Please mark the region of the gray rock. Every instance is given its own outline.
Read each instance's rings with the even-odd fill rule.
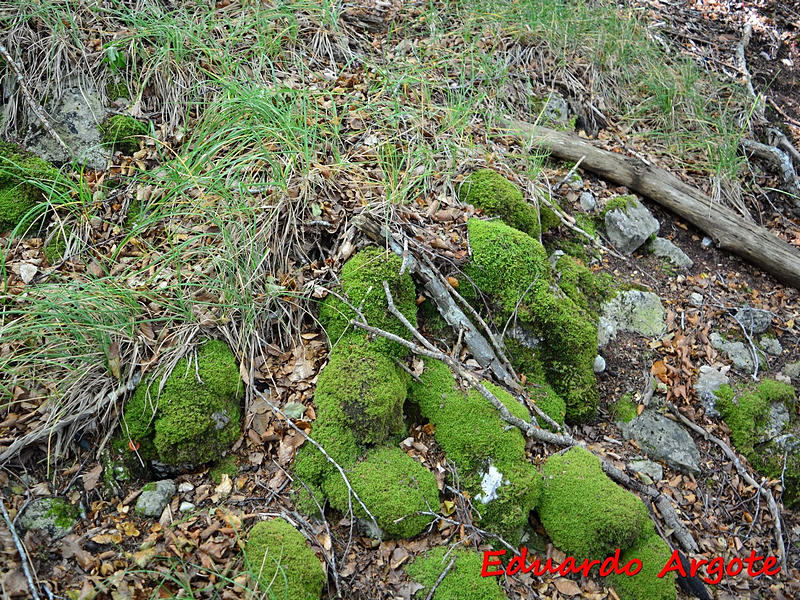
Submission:
[[[800,378],[800,361],[784,365],[783,372],[789,377],[795,379]]]
[[[744,307],[737,310],[734,316],[736,319],[750,335],[759,334],[763,333],[770,327],[772,320],[772,312],[765,310],[755,309],[748,307]]]
[[[607,212],[605,216],[606,233],[611,241],[620,252],[631,254],[646,242],[650,236],[658,232],[660,225],[647,208],[642,205],[638,200],[632,199],[627,207],[614,209]]]
[[[549,256],[549,261],[551,269],[555,270],[558,260],[566,254],[563,250],[556,250]]]
[[[67,499],[52,497],[34,499],[25,509],[17,521],[18,532],[22,535],[29,531],[36,531],[43,532],[52,540],[58,540],[71,532],[80,513],[80,509],[71,504]]]
[[[51,125],[74,154],[77,161],[93,169],[105,169],[110,155],[109,149],[102,147],[100,135],[97,126],[105,118],[105,110],[101,102],[99,93],[90,86],[83,84],[77,77],[71,77],[61,84],[63,92],[59,99],[45,107]],[[32,124],[21,143],[24,147],[46,160],[57,163],[68,162],[70,158],[60,145],[46,132],[35,115],[30,114],[27,121]]]
[[[157,482],[147,484],[143,489],[137,501],[135,509],[137,513],[150,517],[159,517],[177,490],[175,483],[171,480],[162,480]]]
[[[595,373],[601,373],[605,371],[606,367],[606,361],[601,355],[597,355],[593,363],[593,369]]]
[[[636,473],[642,473],[648,476],[655,482],[663,479],[663,469],[661,465],[652,461],[645,459],[634,459],[629,464],[629,468]]]
[[[541,110],[541,118],[549,125],[557,127],[564,127],[569,123],[570,113],[568,104],[559,94],[551,93],[547,98]]]
[[[708,238],[707,236],[703,238],[701,242],[701,246],[705,249],[707,249],[711,247],[713,243],[713,241],[709,236]]]
[[[760,340],[759,344],[761,348],[765,350],[769,354],[775,356],[780,355],[783,349],[780,343],[776,338],[770,337],[765,337]]]
[[[726,340],[718,332],[713,332],[710,337],[710,341],[713,348],[725,354],[731,361],[736,369],[743,372],[752,373],[754,370],[754,365],[750,349],[743,342]]]
[[[692,305],[697,306],[702,306],[704,299],[703,295],[697,292],[693,292],[690,296],[690,301]]]
[[[658,295],[651,292],[644,292],[636,290],[628,290],[620,293],[604,305],[598,325],[598,342],[601,347],[616,337],[618,331],[624,331],[637,333],[646,337],[660,337],[665,327],[665,311]]]
[[[579,204],[582,210],[586,212],[593,212],[597,205],[596,199],[592,193],[587,191],[585,191],[580,194],[579,199]]]
[[[179,511],[183,513],[184,512],[188,512],[193,511],[196,507],[195,505],[190,502],[186,501],[182,501],[179,507]]]
[[[628,439],[634,439],[652,460],[663,460],[668,466],[683,473],[698,474],[700,470],[699,465],[699,452],[694,442],[687,432],[677,423],[661,415],[650,410],[645,410],[637,417],[628,423],[622,423],[621,428],[624,436]]]
[[[677,246],[672,242],[665,238],[657,237],[649,244],[649,249],[655,256],[669,260],[675,266],[681,268],[690,269],[693,265],[693,261]]]
[[[700,367],[700,372],[694,388],[697,395],[704,407],[707,414],[712,417],[718,417],[719,413],[715,408],[716,397],[715,393],[721,386],[729,383],[729,378],[724,374],[715,368],[708,365],[704,365]]]
[[[790,421],[790,415],[786,406],[781,402],[775,402],[770,405],[770,410],[764,436],[767,440],[775,438],[782,434]]]

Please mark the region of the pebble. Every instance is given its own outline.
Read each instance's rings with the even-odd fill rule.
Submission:
[[[597,204],[593,194],[587,191],[585,191],[580,194],[579,199],[579,203],[582,210],[586,212],[591,212],[595,210]]]
[[[183,482],[178,485],[177,491],[181,493],[186,493],[191,491],[194,490],[194,486],[192,483],[188,482]]]
[[[704,298],[703,295],[697,292],[693,292],[690,296],[690,301],[692,305],[697,306],[701,306],[703,303]]]
[[[187,501],[183,501],[179,506],[179,511],[183,513],[192,511],[196,508],[195,504],[193,504]]]
[[[606,367],[606,363],[605,359],[598,354],[594,360],[593,367],[594,373],[601,373],[605,371]]]
[[[707,236],[703,238],[701,242],[701,246],[705,249],[706,249],[710,248],[713,243],[712,239]]]

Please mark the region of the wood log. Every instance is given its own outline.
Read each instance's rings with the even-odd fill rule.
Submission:
[[[553,155],[564,160],[577,161],[582,159],[581,166],[607,180],[625,186],[659,204],[690,222],[711,237],[720,248],[736,254],[773,275],[782,282],[800,289],[800,251],[759,225],[745,220],[732,210],[720,204],[665,170],[646,164],[640,160],[595,147],[588,141],[571,134],[513,119],[500,119],[510,132],[525,138],[538,148],[547,150]]]

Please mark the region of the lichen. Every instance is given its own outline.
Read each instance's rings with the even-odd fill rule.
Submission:
[[[371,452],[348,473],[348,480],[353,489],[375,518],[378,525],[387,536],[394,538],[409,538],[421,533],[433,518],[431,514],[418,514],[423,512],[434,513],[438,510],[438,490],[434,475],[418,462],[397,447],[384,447]],[[358,517],[368,518],[363,508],[351,497],[343,479],[338,474],[326,480],[325,489],[333,507],[345,513],[350,505]]]
[[[531,237],[502,223],[471,219],[468,224],[473,262],[464,269],[482,291],[495,298],[501,308],[503,321],[513,317],[542,342],[541,357],[546,371],[547,381],[566,404],[566,419],[572,422],[580,422],[592,419],[596,413],[598,394],[592,366],[596,355],[597,341],[597,321],[551,282],[549,263],[543,246]]]
[[[347,298],[351,305],[359,308],[368,324],[408,339],[410,335],[406,327],[388,312],[388,305],[382,282],[387,282],[397,309],[416,326],[416,295],[413,281],[408,273],[400,274],[402,258],[377,247],[368,247],[355,254],[343,267],[340,277],[341,287],[339,294]],[[355,332],[349,322],[357,316],[354,310],[331,293],[320,305],[319,318],[326,331],[332,345],[338,344],[347,334],[354,333],[363,337],[364,333],[360,330]],[[375,351],[400,358],[409,353],[406,348],[395,342],[381,338],[375,340]]]
[[[115,147],[126,154],[131,154],[135,152],[139,149],[139,137],[145,136],[149,133],[149,129],[147,125],[137,120],[129,115],[112,115],[99,126],[102,141]]]
[[[159,393],[157,381],[141,382],[124,410],[122,437],[140,445],[139,451],[142,456],[170,465],[200,464],[216,459],[231,446],[240,433],[241,417],[239,398],[242,388],[236,359],[223,341],[207,341],[197,350],[197,364],[190,364],[187,358],[180,359]]]
[[[237,475],[238,471],[235,456],[227,456],[218,461],[210,468],[208,473],[209,477],[214,484],[219,485],[222,480],[222,476],[226,474],[232,479]]]
[[[526,202],[519,188],[500,174],[491,169],[481,169],[474,172],[463,181],[459,190],[459,197],[462,202],[470,204],[484,211],[488,215],[498,217],[509,225],[538,239],[541,233],[559,224],[560,220],[549,208],[542,206],[540,211]]]
[[[587,559],[601,559],[619,549],[629,548],[638,540],[650,521],[647,509],[636,496],[615,484],[603,473],[599,459],[583,448],[575,447],[565,453],[551,456],[544,464],[544,485],[538,509],[541,522],[556,547],[580,560]]]
[[[250,529],[244,551],[245,559],[250,570],[258,582],[260,588],[272,598],[279,598],[283,600],[319,600],[326,581],[326,577],[321,563],[314,552],[307,546],[305,537],[283,518],[276,518],[271,520],[259,522]]]
[[[0,142],[0,233],[12,229],[19,225],[26,226],[32,221],[34,208],[40,203],[43,197],[42,189],[32,182],[37,181],[44,187],[58,180],[58,170],[47,162],[11,143]]]
[[[417,558],[405,569],[411,579],[424,586],[417,594],[417,598],[426,598],[433,586],[438,583],[432,600],[505,600],[506,596],[499,586],[496,578],[488,577],[481,577],[482,558],[479,554],[460,548],[450,551],[445,547],[437,547]],[[454,563],[440,582],[439,578],[454,558]]]
[[[619,596],[621,600],[674,600],[678,597],[675,585],[675,573],[671,572],[659,579],[658,574],[671,557],[671,550],[665,541],[654,532],[651,522],[639,541],[635,544],[621,553],[620,564],[625,564],[634,559],[641,561],[642,567],[637,575],[630,576],[615,573],[610,576],[609,581]]]
[[[537,504],[541,488],[541,477],[526,458],[524,437],[517,429],[509,428],[489,402],[475,390],[464,392],[457,388],[454,378],[448,367],[440,361],[427,360],[419,382],[411,383],[409,399],[418,405],[422,416],[434,426],[435,439],[448,458],[458,467],[461,486],[475,498],[481,516],[480,525],[513,543],[518,542],[530,512]],[[502,474],[503,483],[496,492],[497,497],[487,503],[476,499],[484,493],[481,485],[483,477],[492,466]],[[489,382],[484,383],[506,407],[510,413],[526,421],[530,419],[527,409],[505,391]]]

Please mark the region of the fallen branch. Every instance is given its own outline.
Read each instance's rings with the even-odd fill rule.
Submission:
[[[40,600],[36,586],[34,583],[28,563],[29,559],[26,550],[15,529],[12,521],[8,513],[2,498],[0,498],[0,511],[14,542],[20,556],[23,572],[26,578],[29,589],[34,600]]]
[[[731,209],[716,203],[699,191],[665,170],[646,165],[642,161],[601,149],[572,134],[557,131],[518,120],[508,118],[500,120],[504,125],[521,137],[529,139],[535,147],[548,150],[558,158],[574,161],[585,155],[582,166],[607,180],[623,185],[674,212],[714,238],[720,248],[734,253],[762,268],[787,284],[800,288],[800,252],[762,227],[741,218]]]
[[[771,492],[755,480],[744,467],[738,457],[726,443],[708,432],[683,415],[673,404],[668,407],[673,415],[677,418],[686,426],[702,436],[706,440],[714,443],[720,447],[725,455],[730,460],[740,477],[748,484],[758,489],[767,503],[769,510],[774,522],[774,534],[779,554],[782,570],[787,571],[787,557],[782,533],[781,516],[780,510]]]

